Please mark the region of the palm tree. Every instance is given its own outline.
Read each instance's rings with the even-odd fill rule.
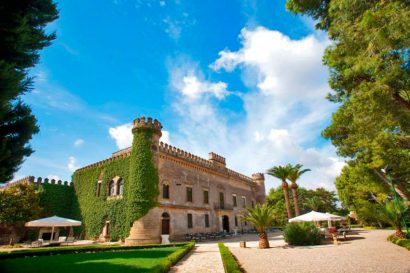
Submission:
[[[406,212],[408,208],[407,204],[405,201],[401,201],[395,202],[396,201],[391,201],[387,203],[386,203],[384,207],[385,220],[394,228],[396,229],[396,236],[400,238],[407,238],[405,233],[402,230],[404,225],[403,224],[403,220],[404,222],[403,216]]]
[[[288,176],[288,178],[291,182],[291,186],[293,198],[294,202],[295,216],[298,216],[299,214],[299,207],[298,203],[297,190],[298,186],[296,182],[304,172],[312,171],[309,169],[302,169],[303,165],[299,164],[296,164],[292,169]]]
[[[256,204],[254,208],[248,207],[246,216],[243,217],[244,220],[252,223],[259,234],[259,248],[263,249],[265,248],[269,248],[269,243],[267,235],[266,228],[272,224],[275,219],[274,212],[274,208],[265,203],[266,204]]]
[[[310,198],[305,200],[305,206],[310,209],[315,211],[319,211],[323,204],[322,200],[318,197],[316,196],[314,196]]]
[[[290,206],[289,195],[288,188],[288,184],[286,181],[293,167],[289,164],[288,164],[284,166],[277,166],[273,167],[267,171],[267,174],[277,178],[281,179],[282,183],[282,187],[284,195],[286,207],[287,209],[288,219],[292,218]]]

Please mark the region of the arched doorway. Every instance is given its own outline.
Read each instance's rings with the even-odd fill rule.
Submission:
[[[229,225],[229,217],[227,215],[223,215],[225,216],[222,216],[222,229],[227,232],[231,231],[230,230]]]
[[[165,211],[162,215],[161,230],[161,234],[164,235],[169,235],[170,233],[170,215],[166,212]]]

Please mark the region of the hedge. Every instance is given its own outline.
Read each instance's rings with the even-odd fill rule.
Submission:
[[[195,246],[195,242],[191,242],[187,244],[186,244],[181,248],[177,250],[170,255],[156,267],[154,268],[152,272],[159,273],[164,273],[168,272],[172,265],[174,265],[188,253]]]
[[[241,273],[242,271],[239,265],[230,251],[222,242],[219,242],[218,245],[221,256],[223,263],[224,269],[226,273]]]
[[[389,241],[400,246],[405,248],[410,251],[410,239],[405,239],[397,237],[395,234],[393,234],[387,237],[388,242]]]
[[[143,245],[137,246],[113,245],[98,245],[78,246],[52,247],[48,247],[29,249],[18,250],[7,252],[0,252],[0,260],[6,259],[27,257],[40,256],[46,256],[77,253],[90,252],[117,251],[122,250],[145,249],[155,248],[172,247],[183,247],[184,252],[188,247],[190,251],[194,245],[194,241],[189,243],[186,243],[160,244]],[[175,258],[174,256],[171,260],[174,262]]]

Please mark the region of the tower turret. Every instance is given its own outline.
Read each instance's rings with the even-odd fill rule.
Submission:
[[[257,185],[256,197],[256,201],[260,203],[264,203],[266,199],[265,184],[265,178],[263,173],[254,173],[253,175],[252,173],[252,178]]]
[[[127,183],[127,221],[132,225],[129,236],[126,239],[126,244],[131,245],[160,243],[160,231],[159,218],[157,204],[157,200],[159,193],[159,178],[158,174],[159,156],[159,140],[162,134],[161,132],[162,126],[158,120],[142,116],[134,120],[132,129],[133,137],[133,141],[130,158],[129,168],[129,175]]]

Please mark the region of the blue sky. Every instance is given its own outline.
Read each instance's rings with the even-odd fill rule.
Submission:
[[[129,123],[136,117],[143,115],[159,119],[164,127],[164,141],[206,158],[208,152],[213,151],[226,157],[229,167],[248,175],[254,172],[263,172],[274,164],[301,163],[314,170],[306,176],[302,186],[312,188],[323,186],[333,189],[333,182],[344,162],[335,155],[334,148],[320,136],[321,130],[326,127],[336,106],[323,99],[329,90],[327,83],[327,71],[321,62],[324,48],[330,44],[325,35],[314,30],[312,21],[285,11],[285,0],[258,1],[146,1],[128,0],[86,1],[72,0],[58,2],[60,19],[48,26],[49,31],[55,31],[58,37],[51,46],[42,51],[40,63],[31,72],[36,77],[34,90],[23,98],[31,106],[40,126],[40,133],[34,136],[31,144],[35,151],[25,162],[15,177],[30,175],[54,177],[69,181],[73,170],[108,157],[113,152],[130,144],[131,139]],[[279,181],[268,179],[267,188],[279,185]]]

